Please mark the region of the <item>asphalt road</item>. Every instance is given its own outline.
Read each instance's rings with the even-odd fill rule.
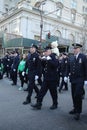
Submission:
[[[62,92],[59,96],[58,103],[59,101],[58,108],[55,110],[50,110],[49,107],[50,107],[52,102],[50,96],[49,91],[47,94],[44,98],[43,103],[42,109],[40,110],[33,110],[29,104],[25,106],[21,104],[25,100],[27,93],[28,92],[20,91],[18,89],[20,85],[20,83],[19,81],[17,86],[11,86],[11,81],[8,80],[10,79],[5,78],[2,80],[0,80],[0,130],[87,130],[87,88],[85,88],[86,92],[85,98],[83,101],[83,113],[81,114],[81,118],[79,121],[75,121],[72,115],[68,115],[70,114],[68,113],[72,108],[72,102],[70,88],[70,84],[69,86],[69,90],[67,91],[62,91]],[[33,92],[32,99],[32,103],[35,103],[35,92]],[[26,88],[26,85],[25,86]]]

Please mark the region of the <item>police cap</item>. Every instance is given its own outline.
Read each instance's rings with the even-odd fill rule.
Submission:
[[[46,46],[44,49],[45,51],[53,49],[50,47],[52,46]]]
[[[33,44],[29,47],[32,48],[38,49],[37,45]]]
[[[73,49],[81,48],[82,46],[82,45],[78,43],[74,43],[71,45],[75,48]]]

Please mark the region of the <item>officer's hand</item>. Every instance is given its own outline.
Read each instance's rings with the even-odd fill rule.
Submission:
[[[68,79],[68,77],[64,77],[64,82],[67,83]]]
[[[51,60],[52,58],[49,56],[47,56],[47,60]]]
[[[26,75],[25,74],[24,70],[22,73],[22,76]]]
[[[37,75],[35,75],[35,80],[38,80],[39,76]]]
[[[40,59],[45,60],[47,58],[44,56]]]
[[[17,69],[13,69],[14,73],[16,70]]]
[[[87,81],[84,81],[84,86],[87,86]]]

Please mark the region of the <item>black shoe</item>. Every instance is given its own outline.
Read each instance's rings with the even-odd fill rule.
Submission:
[[[38,98],[37,94],[35,97],[36,98]]]
[[[13,86],[17,84],[13,83],[11,85]]]
[[[53,105],[49,108],[52,110],[57,109],[57,105]]]
[[[80,118],[80,114],[78,113],[76,113],[74,117],[75,120],[79,120]]]
[[[39,110],[40,108],[41,110],[41,105],[42,107],[41,103],[37,103],[35,104],[31,104],[31,108],[32,107]]]
[[[27,100],[23,102],[23,105],[26,105],[32,102]]]
[[[62,90],[67,91],[68,91],[68,88],[65,88]]]
[[[70,111],[69,114],[75,114],[76,113],[75,109],[74,109]]]
[[[61,90],[59,88],[59,93],[61,93]]]

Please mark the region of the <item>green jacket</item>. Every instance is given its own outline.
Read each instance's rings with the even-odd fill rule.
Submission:
[[[18,72],[21,71],[21,72],[24,71],[25,66],[26,62],[27,61],[21,60],[18,66]]]

